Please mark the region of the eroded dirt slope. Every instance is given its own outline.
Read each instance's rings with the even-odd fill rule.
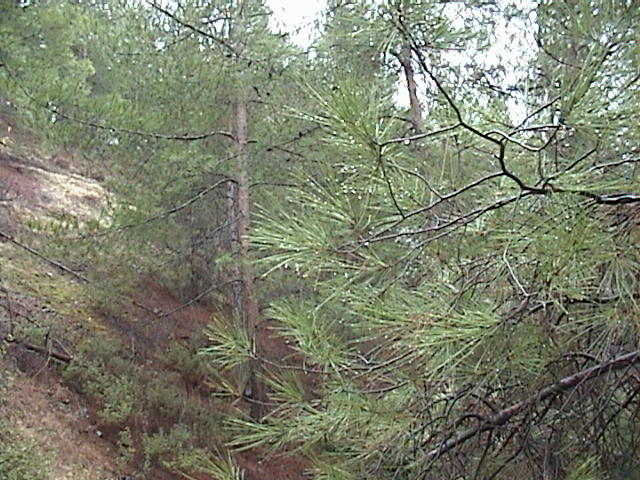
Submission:
[[[0,119],[0,355],[0,384],[1,390],[0,417],[12,436],[34,447],[48,480],[112,480],[127,475],[114,445],[103,436],[92,412],[92,406],[82,397],[65,386],[60,377],[60,358],[72,358],[73,341],[82,335],[86,311],[78,281],[35,254],[38,250],[38,239],[30,230],[29,225],[68,221],[72,219],[82,222],[100,218],[107,204],[107,192],[95,181],[63,168],[52,159],[46,160],[39,158],[32,147],[26,148],[20,143],[29,140],[27,136],[18,134],[10,123]],[[39,334],[43,331],[47,332],[44,340]]]

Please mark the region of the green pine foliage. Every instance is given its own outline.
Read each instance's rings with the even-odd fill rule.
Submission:
[[[289,208],[277,213],[263,211],[259,230],[251,238],[263,253],[267,272],[285,269],[304,279],[307,294],[273,301],[270,314],[323,379],[307,398],[291,382],[274,382],[275,396],[283,401],[263,424],[234,424],[247,431],[231,443],[242,448],[268,445],[305,452],[316,464],[318,478],[421,478],[426,472],[439,472],[443,479],[463,472],[508,477],[528,465],[540,465],[538,446],[550,441],[555,451],[545,455],[556,464],[556,475],[568,468],[573,453],[561,458],[560,450],[578,453],[577,431],[585,432],[572,418],[593,413],[588,404],[616,423],[626,451],[635,450],[634,430],[624,418],[634,410],[628,404],[634,395],[625,387],[608,380],[555,397],[551,403],[533,402],[522,421],[527,423],[526,437],[519,440],[509,436],[526,434],[518,426],[506,426],[506,437],[494,439],[493,428],[481,427],[484,417],[536,395],[541,389],[581,369],[612,358],[612,345],[621,353],[633,351],[637,342],[636,304],[638,265],[633,226],[635,212],[607,199],[607,194],[635,195],[635,178],[625,165],[637,145],[629,126],[634,100],[598,109],[598,103],[581,103],[585,95],[603,98],[596,79],[611,75],[626,79],[615,83],[622,97],[638,89],[624,59],[637,54],[630,27],[638,17],[627,13],[613,28],[610,5],[589,25],[589,38],[576,36],[589,52],[576,78],[582,85],[560,93],[560,104],[582,109],[579,120],[540,134],[535,130],[504,134],[508,111],[477,96],[477,90],[454,89],[447,76],[441,77],[437,98],[448,104],[449,115],[430,119],[431,130],[439,133],[425,141],[426,160],[411,149],[411,140],[402,140],[402,124],[394,118],[390,101],[374,87],[352,80],[326,89],[309,88],[315,105],[301,116],[320,126],[325,155],[316,155],[312,170],[299,172],[300,190],[287,197]],[[621,45],[617,63],[593,63],[599,47],[591,42],[604,28],[610,41]],[[615,457],[604,426],[592,434],[592,452],[612,469]],[[441,455],[438,449],[470,427],[479,426],[468,445],[464,440]],[[552,425],[563,425],[551,440],[543,432]],[[587,14],[578,14],[576,29],[586,28]],[[531,95],[527,101],[538,105],[549,101]],[[605,389],[610,396],[602,400],[597,390]],[[465,463],[454,467],[451,454]],[[611,130],[594,128],[600,124],[612,125]],[[465,100],[475,92],[477,104]],[[622,217],[626,230],[612,218]]]
[[[256,371],[267,395],[263,415],[229,415],[224,424],[227,449],[295,453],[308,459],[313,479],[515,478],[626,478],[637,466],[637,391],[639,237],[636,165],[638,161],[638,6],[636,1],[448,2],[391,0],[383,2],[328,2],[324,28],[309,55],[269,29],[269,10],[262,1],[180,2],[159,8],[127,2],[42,2],[32,8],[1,7],[6,19],[0,20],[0,93],[11,98],[29,125],[58,146],[81,146],[92,172],[103,175],[114,196],[104,215],[109,220],[58,233],[69,257],[86,263],[106,305],[114,296],[125,298],[137,279],[154,277],[193,301],[206,299],[237,315],[220,316],[206,331],[208,342],[197,359],[178,348],[171,350],[167,360],[213,380],[220,394],[237,402],[253,400],[245,388]],[[69,367],[66,374],[101,405],[104,420],[124,427],[142,405],[172,420],[180,416],[172,381],[146,379],[141,391],[127,361],[89,344],[83,351],[86,361]],[[199,420],[211,413],[193,406],[182,412],[194,419],[192,432],[176,422],[144,433],[139,452],[148,468],[169,463],[188,478],[194,465],[218,478],[241,478],[242,473],[227,455],[205,445],[203,439],[214,426]],[[242,321],[239,272],[250,264],[257,269],[261,312],[290,353],[275,360]],[[238,233],[240,178],[249,178],[251,252],[242,253]],[[420,104],[405,108],[397,101],[398,76],[408,62],[414,71]],[[493,58],[492,44],[520,39],[530,43],[520,59]],[[248,145],[239,145],[237,105],[248,107]]]

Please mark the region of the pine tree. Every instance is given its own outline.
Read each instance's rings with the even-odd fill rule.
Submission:
[[[207,350],[216,366],[236,372],[235,394],[251,401],[253,420],[235,419],[235,448],[270,447],[302,453],[311,460],[316,478],[512,478],[519,475],[559,479],[609,473],[612,478],[628,478],[635,469],[638,343],[637,336],[637,193],[635,166],[638,160],[638,4],[634,1],[541,2],[535,5],[394,0],[387,2],[329,2],[326,28],[313,57],[305,57],[268,30],[268,11],[261,1],[220,1],[138,5],[125,2],[44,2],[32,8],[1,7],[1,90],[29,113],[24,116],[54,142],[81,143],[90,159],[107,161],[118,199],[109,232],[96,231],[96,258],[115,251],[113,262],[93,273],[98,278],[154,272],[177,285],[191,285],[192,302],[218,287],[226,293],[237,323],[220,321],[210,329],[213,345]],[[482,54],[509,20],[530,28],[539,49],[517,68],[493,64]],[[261,314],[255,271],[264,274],[262,299],[273,300],[265,315],[292,346],[291,358],[276,359],[257,340]],[[399,73],[407,87],[409,109],[393,103]]]
[[[415,18],[400,29],[420,69],[437,93],[424,138],[430,155],[428,167],[410,147],[415,138],[402,135],[403,126],[384,89],[356,78],[334,86],[313,88],[316,108],[307,114],[322,129],[324,150],[313,169],[301,174],[301,191],[289,198],[291,208],[274,218],[266,218],[253,240],[265,251],[270,268],[295,270],[311,286],[304,297],[285,298],[273,303],[270,312],[307,362],[298,368],[318,377],[310,392],[293,374],[272,382],[281,405],[262,425],[238,423],[240,448],[269,444],[278,449],[293,448],[313,458],[317,478],[461,478],[509,478],[535,470],[538,477],[559,478],[586,469],[624,473],[629,467],[620,463],[620,452],[635,452],[633,365],[638,361],[635,314],[637,252],[633,245],[633,206],[637,200],[632,165],[636,162],[637,133],[629,128],[639,86],[633,68],[637,58],[637,15],[631,4],[593,3],[578,12],[555,2],[539,6],[540,43],[566,42],[547,32],[560,22],[575,36],[575,47],[588,53],[578,65],[561,66],[560,85],[571,85],[556,93],[554,84],[527,80],[536,87],[529,91],[522,84],[507,87],[517,101],[529,102],[528,118],[515,125],[503,92],[481,88],[483,75],[492,78],[498,74],[475,63],[469,82],[461,83],[442,65],[428,61],[425,26]],[[477,9],[461,9],[473,25]],[[562,106],[562,119],[552,116],[556,102]],[[490,15],[507,15],[494,9]]]

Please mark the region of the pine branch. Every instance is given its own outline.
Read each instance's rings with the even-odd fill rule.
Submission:
[[[394,138],[380,143],[379,146],[384,147],[391,144],[397,143],[401,143],[405,144],[414,141],[434,136],[454,130],[462,126],[460,123],[457,123],[452,125],[448,126],[432,131],[404,137]]]
[[[233,283],[242,282],[238,279],[233,279],[219,284],[215,284],[208,287],[189,300],[179,305],[171,310],[167,312],[163,312],[157,315],[158,318],[168,317],[179,311],[184,309],[192,305],[201,299],[209,293],[215,290],[221,289]]]
[[[218,130],[207,132],[192,134],[169,134],[129,129],[112,126],[96,122],[76,118],[61,111],[57,108],[40,102],[22,85],[20,81],[8,67],[4,65],[5,70],[10,78],[14,81],[23,94],[36,106],[64,119],[78,124],[102,130],[106,130],[112,132],[132,135],[165,140],[190,141],[197,141],[216,136],[220,136],[228,138],[235,141],[235,137],[231,132]]]
[[[197,141],[216,136],[220,136],[234,140],[236,139],[232,133],[218,130],[207,132],[191,134],[168,134],[123,128],[111,126],[96,122],[76,118],[66,114],[54,107],[39,105],[54,114],[66,120],[83,125],[101,130],[107,130],[111,132],[139,136],[164,140],[191,141]],[[35,102],[35,99],[31,99]]]
[[[234,179],[225,178],[206,187],[182,203],[169,209],[140,221],[130,223],[100,232],[84,234],[73,238],[80,240],[90,238],[97,238],[125,231],[134,228],[141,227],[160,220],[165,219],[183,210],[203,198],[207,194],[223,184],[230,182],[235,183]]]
[[[179,18],[168,10],[159,5],[153,1],[147,0],[146,3],[153,8],[177,23],[182,26],[204,37],[212,40],[227,50],[235,56],[239,56],[239,52],[226,41],[202,29]]]

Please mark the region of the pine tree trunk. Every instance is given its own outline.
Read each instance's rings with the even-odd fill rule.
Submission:
[[[424,132],[424,126],[422,114],[422,107],[419,101],[417,91],[417,86],[415,78],[415,73],[411,61],[411,49],[408,44],[403,47],[399,57],[399,60],[403,69],[409,95],[411,118],[411,123],[416,134],[420,134]]]
[[[257,337],[259,318],[259,310],[255,290],[255,280],[250,259],[250,249],[248,236],[250,220],[250,209],[248,139],[247,105],[245,100],[239,100],[236,104],[236,140],[239,147],[237,169],[237,199],[236,204],[238,217],[236,221],[239,258],[239,269],[241,289],[241,315],[247,334],[251,341],[254,354],[260,353]],[[255,419],[261,418],[263,411],[262,404],[267,399],[263,384],[258,380],[257,375],[260,365],[258,359],[254,358],[250,361],[248,379],[244,393],[252,403],[251,416]]]

